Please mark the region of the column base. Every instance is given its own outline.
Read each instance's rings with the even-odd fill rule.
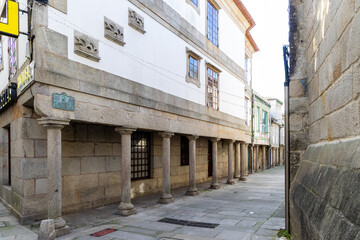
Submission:
[[[136,213],[136,209],[135,209],[133,204],[129,203],[122,203],[118,206],[116,214],[124,216],[128,216],[132,215]]]
[[[247,181],[247,178],[245,177],[241,177],[240,176],[239,181]]]
[[[163,204],[169,204],[174,202],[174,199],[171,194],[163,194],[159,200],[158,199],[158,203]]]
[[[199,195],[198,189],[196,188],[189,188],[185,194],[189,196],[194,196]]]
[[[232,179],[228,179],[227,182],[227,184],[232,185],[236,184],[234,183],[236,182]]]
[[[55,232],[56,238],[61,236],[66,235],[70,233],[70,227],[68,226],[64,226],[64,227],[57,229],[55,229]]]
[[[220,187],[221,186],[217,183],[211,183],[210,188],[211,189],[219,189]]]

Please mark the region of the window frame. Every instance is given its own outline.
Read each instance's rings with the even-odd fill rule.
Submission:
[[[186,47],[186,56],[187,60],[186,75],[186,79],[185,77],[186,82],[195,84],[199,89],[201,87],[200,74],[200,65],[202,58],[203,57],[201,57],[193,51]],[[198,61],[198,66],[197,79],[190,77],[190,57],[191,57]]]
[[[192,0],[186,0],[186,3],[193,7],[200,16],[200,10],[199,3],[200,5],[200,0],[197,0],[197,4],[198,2],[197,6]]]
[[[131,175],[131,181],[134,181],[147,179],[151,179],[151,146],[152,148],[151,141],[151,134],[150,132],[136,131],[131,134],[131,160],[130,164],[131,172],[130,177]],[[134,149],[135,145],[132,144],[137,140],[133,138],[136,135],[142,136],[146,136],[147,144],[147,150],[146,152],[135,152]],[[145,168],[145,171],[141,170],[133,171],[133,165],[135,168],[134,162],[140,160],[140,161],[144,160],[148,160],[147,161],[146,165],[141,163],[142,164],[136,164],[137,167],[142,166],[147,166],[147,171]],[[133,177],[133,173],[137,172],[138,173],[144,172],[146,171],[147,175],[148,176]],[[139,160],[138,156],[139,153],[142,155],[143,153],[147,153],[147,159],[139,157],[141,158]],[[135,158],[135,153],[137,156],[136,160]]]
[[[220,107],[220,94],[219,96],[220,90],[220,76],[221,70],[216,67],[210,63],[208,62],[206,62],[206,86],[205,91],[206,99],[205,97],[206,102],[206,106],[211,109],[213,109],[217,111],[219,111]],[[209,76],[208,71],[209,69],[214,72],[217,73],[217,108],[214,108],[214,101],[212,101],[212,106],[209,106],[209,94],[208,90],[209,86]]]
[[[268,133],[268,112],[264,110],[262,110],[262,132],[264,133]]]
[[[260,132],[261,128],[260,121],[260,116],[261,118],[260,113],[260,108],[261,107],[257,106],[257,132]]]
[[[216,1],[217,0],[207,0],[206,7],[206,28],[205,26],[206,37],[207,41],[211,42],[215,47],[219,48],[219,41],[220,43],[219,36],[219,17],[220,9],[221,9],[219,5]],[[208,21],[209,15],[208,7],[209,3],[217,12],[217,44],[216,44],[210,39],[209,38],[208,27],[209,19]]]

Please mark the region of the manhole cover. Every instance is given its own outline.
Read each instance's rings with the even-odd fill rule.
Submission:
[[[158,221],[159,222],[160,222],[172,224],[187,226],[203,228],[211,228],[213,229],[220,225],[219,224],[207,223],[203,222],[199,222],[183,220],[176,219],[170,218],[164,218]]]
[[[113,232],[117,230],[115,229],[107,228],[109,229],[106,229],[96,232],[92,234],[89,235],[96,237],[100,237]]]

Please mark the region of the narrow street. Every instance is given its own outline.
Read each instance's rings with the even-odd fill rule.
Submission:
[[[174,190],[175,203],[168,205],[157,204],[158,194],[133,200],[137,210],[137,215],[126,217],[119,216],[114,214],[117,204],[63,216],[71,228],[71,233],[58,239],[75,239],[79,240],[96,239],[128,239],[144,240],[159,239],[163,240],[170,239],[187,239],[192,240],[215,239],[242,239],[246,240],[255,239],[273,239],[278,230],[284,227],[284,167],[280,166],[257,174],[249,175],[247,183],[238,182],[234,185],[224,185],[225,179],[221,180],[221,190],[211,190],[207,188],[209,183],[199,184],[200,195],[193,197],[183,195],[185,188]],[[37,239],[36,234],[24,227],[18,224],[14,217],[1,205],[0,226],[0,238],[9,240],[22,239]],[[197,222],[219,224],[215,229],[208,228],[184,226],[175,224],[157,222],[162,218],[167,218]],[[118,230],[101,237],[93,237],[89,235],[108,228],[112,228]]]
[[[58,239],[76,239],[80,240],[91,239],[134,239],[139,240],[162,239],[230,239],[274,239],[274,235],[279,229],[284,228],[284,167],[280,166],[257,174],[250,175],[246,183],[239,182],[232,186],[223,184],[219,190],[208,190],[209,183],[199,185],[200,195],[193,197],[184,196],[185,189],[177,189],[172,192],[176,202],[169,205],[157,205],[158,194],[133,200],[137,210],[137,214],[129,217],[122,217],[113,214],[117,205],[112,205],[71,215],[63,216],[72,229],[71,234]],[[215,229],[184,226],[158,222],[162,218],[167,218],[219,224]],[[118,229],[116,231],[99,238],[90,236],[91,234],[108,228]],[[222,184],[227,180],[223,179]]]

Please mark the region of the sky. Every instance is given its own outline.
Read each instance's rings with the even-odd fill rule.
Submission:
[[[289,27],[288,22],[288,0],[242,0],[242,1],[252,16],[256,23],[256,25],[250,32],[258,46],[260,51],[253,55],[253,89],[264,97],[272,97],[277,98],[282,101],[284,100],[284,83],[285,79],[282,48],[284,44],[288,45],[288,31]]]

